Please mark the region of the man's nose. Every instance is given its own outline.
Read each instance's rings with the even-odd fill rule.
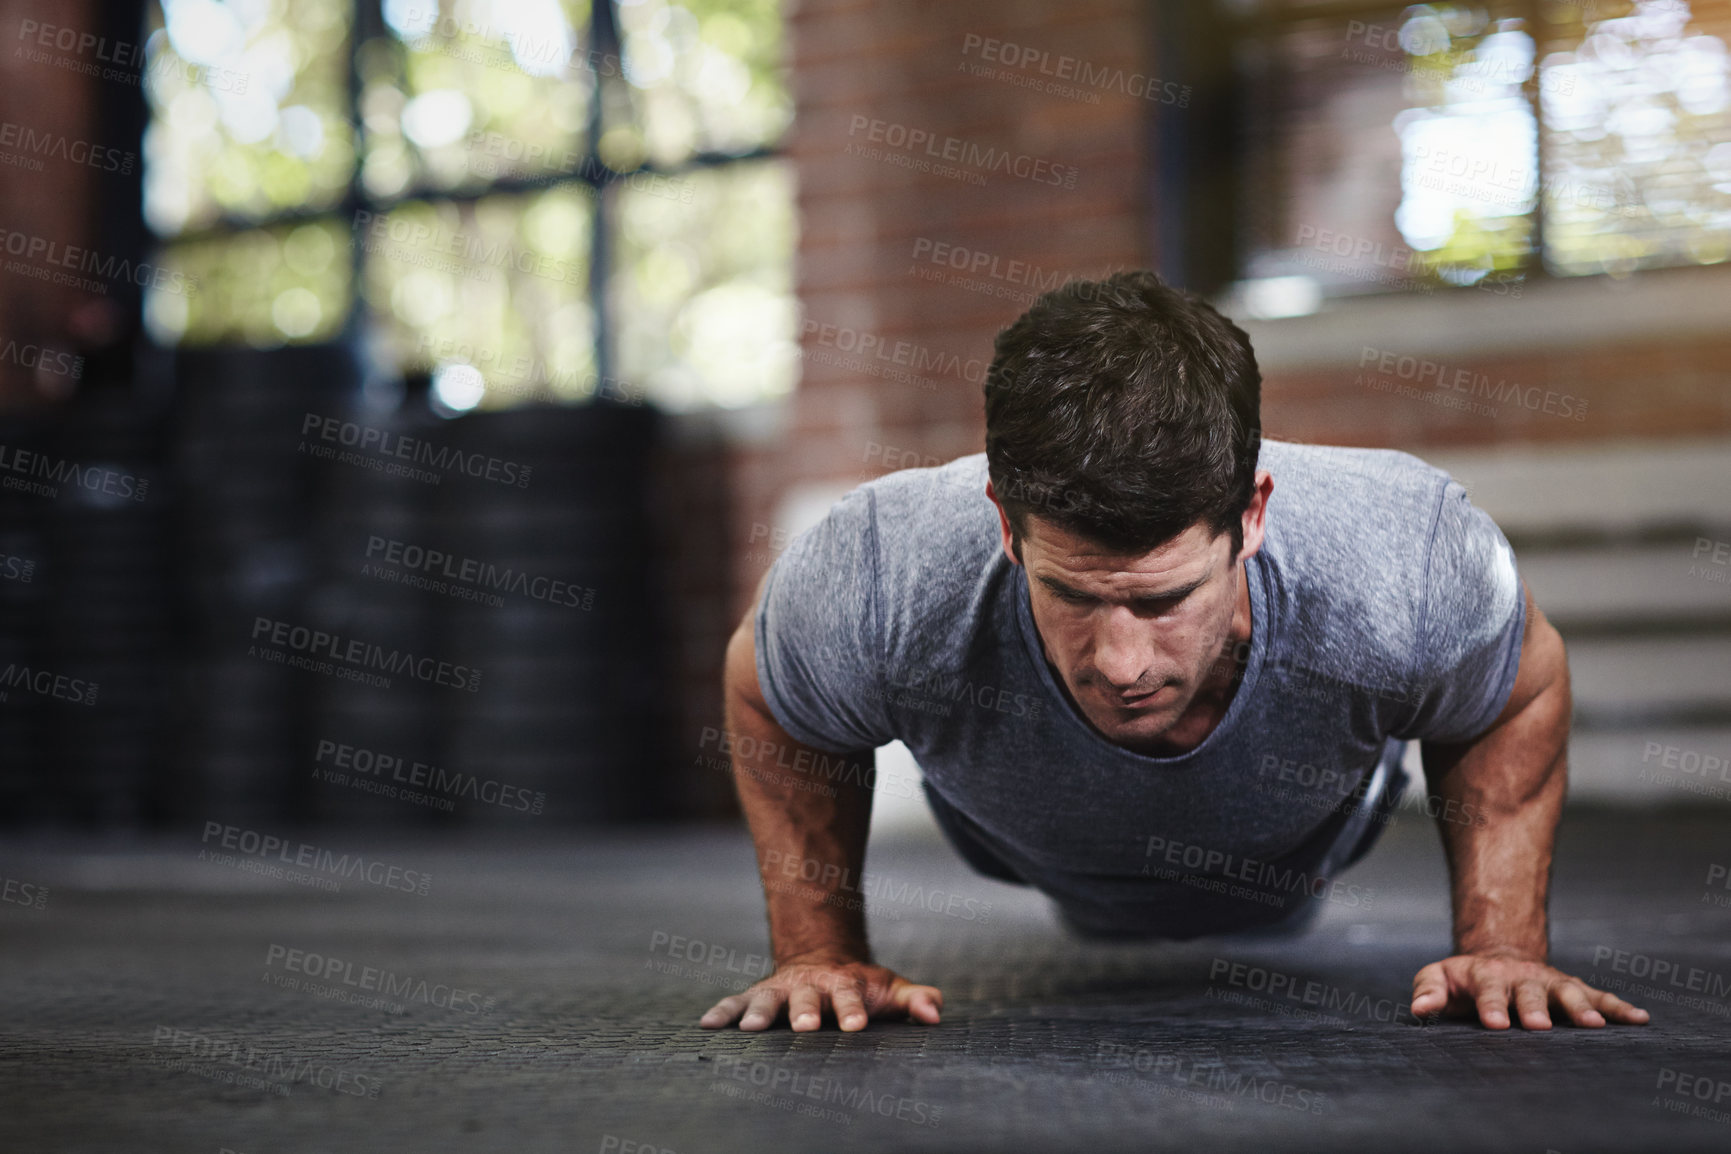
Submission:
[[[1128,693],[1136,688],[1154,662],[1156,651],[1147,622],[1139,620],[1129,607],[1115,606],[1108,610],[1096,639],[1094,664],[1104,678],[1120,693]]]

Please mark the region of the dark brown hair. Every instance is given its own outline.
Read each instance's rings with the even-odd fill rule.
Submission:
[[[1019,545],[1030,513],[1118,553],[1150,552],[1198,522],[1232,536],[1235,554],[1242,544],[1241,515],[1251,499],[1260,443],[1260,376],[1247,334],[1196,295],[1167,285],[1152,271],[1130,271],[1099,281],[1075,281],[1044,294],[1016,321],[999,333],[984,384],[988,473]]]

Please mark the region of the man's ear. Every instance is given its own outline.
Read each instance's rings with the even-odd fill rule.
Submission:
[[[1003,551],[1013,564],[1020,565],[1019,547],[1015,539],[1011,524],[1004,509],[998,500],[992,484],[988,479],[985,490],[986,494],[992,501],[1000,519],[1001,540]]]
[[[1273,490],[1273,478],[1268,470],[1257,470],[1255,477],[1255,488],[1249,503],[1241,516],[1241,523],[1243,544],[1236,561],[1248,559],[1258,551],[1264,539],[1266,524],[1267,504]]]

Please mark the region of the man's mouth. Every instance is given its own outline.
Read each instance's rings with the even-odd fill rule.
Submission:
[[[1132,709],[1149,701],[1162,690],[1157,689],[1134,695],[1118,695],[1115,702],[1116,706],[1123,709]]]

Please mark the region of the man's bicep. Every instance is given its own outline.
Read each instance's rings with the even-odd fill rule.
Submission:
[[[1526,616],[1519,662],[1515,682],[1506,705],[1492,726],[1494,728],[1523,711],[1548,690],[1560,688],[1566,693],[1568,684],[1566,652],[1562,639],[1539,608],[1530,591],[1523,583]]]
[[[758,691],[773,718],[799,742],[831,753],[883,746],[896,737],[881,686],[882,659],[877,627],[882,615],[876,599],[872,514],[868,495],[857,491],[836,504],[820,522],[796,537],[771,566],[754,610],[752,648]]]
[[[727,693],[737,702],[750,706],[766,717],[771,716],[758,679],[756,664],[755,621],[769,577],[767,569],[758,583],[750,603],[728,642],[724,658],[724,682]]]
[[[1427,565],[1424,610],[1412,680],[1413,708],[1405,725],[1393,737],[1449,743],[1468,740],[1492,727],[1510,703],[1525,647],[1527,598],[1509,544],[1490,517],[1467,502],[1464,489],[1451,481],[1445,490]]]

